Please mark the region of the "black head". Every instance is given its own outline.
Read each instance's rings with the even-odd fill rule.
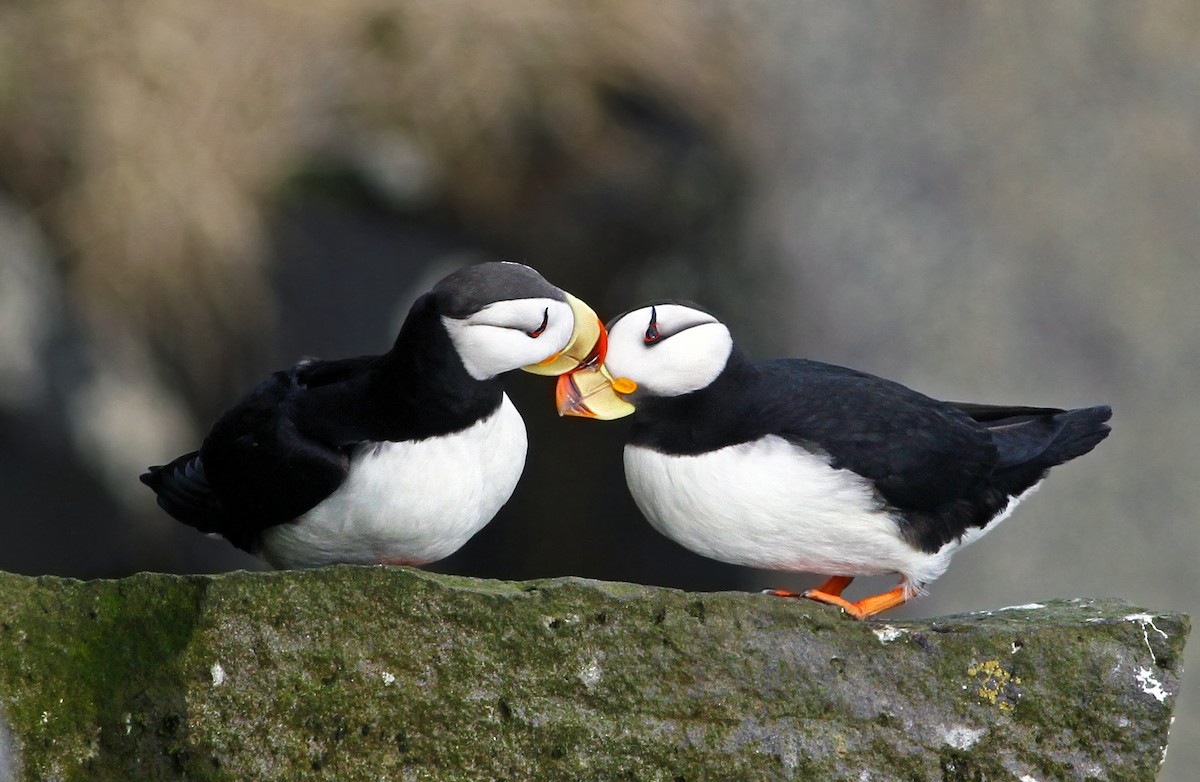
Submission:
[[[464,319],[499,301],[539,298],[550,299],[561,302],[567,302],[565,293],[545,280],[537,271],[525,265],[511,262],[490,262],[465,267],[450,274],[437,283],[432,290],[438,313],[450,318]]]

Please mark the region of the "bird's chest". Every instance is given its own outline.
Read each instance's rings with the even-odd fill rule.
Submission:
[[[632,496],[653,527],[695,552],[723,561],[763,568],[806,570],[827,573],[853,572],[857,574],[894,569],[894,559],[907,553],[895,522],[881,506],[869,482],[852,472],[832,468],[824,457],[807,452],[776,436],[771,436],[697,455],[670,455],[632,444],[625,449],[625,472]]]
[[[496,413],[455,434],[414,441],[360,444],[352,455],[349,473],[341,487],[294,523],[272,527],[264,536],[264,553],[274,564],[290,567],[319,565],[334,562],[421,564],[443,558],[454,552],[492,518],[512,494],[524,467],[527,445],[525,426],[506,395]]]

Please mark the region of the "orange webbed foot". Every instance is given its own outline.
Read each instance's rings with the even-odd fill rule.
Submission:
[[[834,576],[818,588],[807,590],[802,593],[794,593],[781,590],[766,590],[766,593],[783,597],[804,598],[839,607],[848,614],[857,619],[866,619],[903,603],[908,599],[908,591],[903,583],[888,592],[864,598],[856,602],[851,602],[840,596],[842,592],[854,578],[843,576]]]

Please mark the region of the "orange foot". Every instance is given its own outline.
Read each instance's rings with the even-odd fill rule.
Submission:
[[[847,613],[858,619],[865,619],[901,604],[907,600],[903,583],[885,593],[865,598],[855,603],[850,602],[841,596],[841,592],[851,583],[854,577],[834,576],[818,588],[807,590],[802,593],[794,593],[781,590],[766,590],[766,593],[781,597],[804,598],[840,607]]]
[[[376,561],[376,566],[403,566],[414,567],[423,564],[421,561],[407,558],[381,558]]]

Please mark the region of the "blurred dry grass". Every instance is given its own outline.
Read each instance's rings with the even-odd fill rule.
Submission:
[[[541,245],[552,256],[574,228],[553,225],[563,217],[549,201],[570,185],[596,176],[654,187],[654,149],[636,142],[612,102],[645,95],[710,133],[733,133],[740,80],[728,13],[715,7],[702,14],[686,3],[608,3],[571,10],[553,2],[489,3],[443,2],[205,3],[55,0],[0,8],[0,185],[36,216],[55,250],[66,299],[86,335],[91,371],[73,393],[77,438],[118,487],[147,455],[186,438],[194,408],[209,416],[258,373],[278,320],[269,225],[282,189],[307,166],[352,166],[396,209],[433,209],[468,234],[494,238],[518,251]],[[541,210],[542,239],[511,241],[537,232]],[[138,410],[156,423],[138,427]]]
[[[7,51],[0,130],[4,185],[37,210],[60,247],[71,295],[99,330],[148,336],[185,368],[189,385],[219,375],[232,345],[273,324],[263,213],[285,178],[315,155],[354,157],[390,138],[423,165],[422,197],[438,199],[475,230],[499,233],[535,199],[546,178],[579,177],[579,171],[635,165],[604,102],[606,89],[641,84],[672,99],[705,127],[722,128],[737,122],[729,111],[740,85],[729,29],[716,9],[701,15],[691,4],[618,2],[569,8],[553,2],[487,3],[462,2],[184,3],[55,0],[0,9]]]

